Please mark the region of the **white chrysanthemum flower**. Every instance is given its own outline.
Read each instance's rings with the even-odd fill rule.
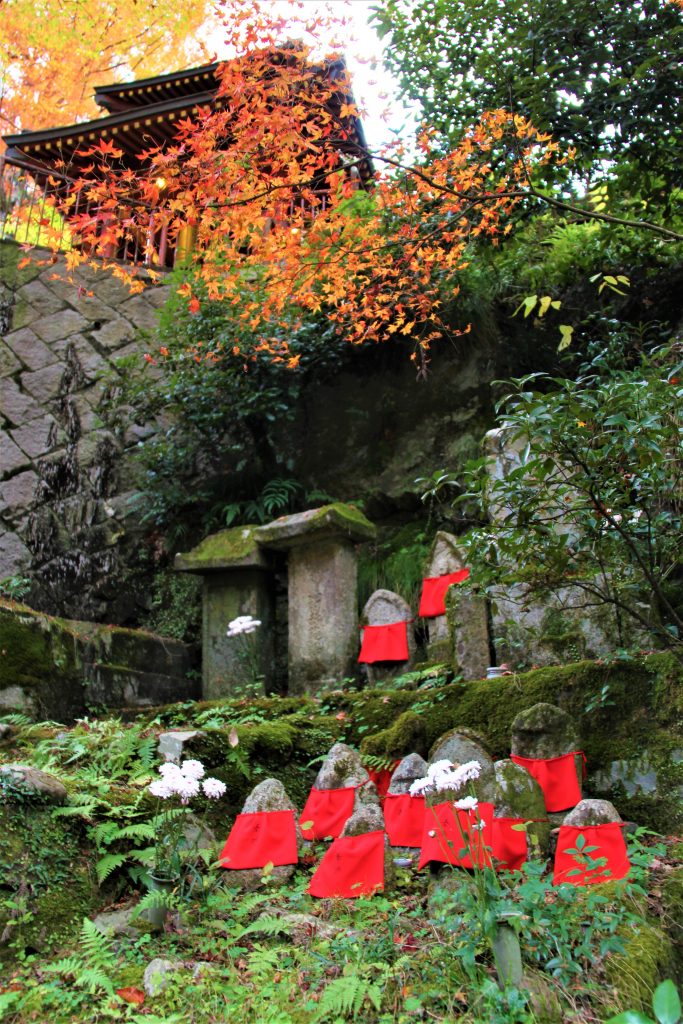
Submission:
[[[182,773],[180,768],[175,762],[167,762],[159,766],[159,775],[163,778],[173,778],[178,776]]]
[[[201,779],[205,774],[205,770],[203,764],[197,760],[190,759],[183,761],[180,767],[180,771],[185,778],[197,780]]]
[[[166,799],[172,796],[176,790],[163,778],[152,781],[148,788],[151,794],[161,799]]]
[[[453,776],[457,781],[456,788],[467,782],[476,780],[480,777],[481,771],[481,766],[479,762],[473,760],[460,765],[453,770]]]
[[[212,777],[207,777],[202,783],[203,792],[208,799],[218,799],[226,794],[227,786],[221,781]]]
[[[429,785],[429,780],[425,778],[415,780],[410,786],[409,790],[410,796],[415,796],[423,794],[427,789]]]
[[[475,811],[477,808],[479,803],[477,798],[473,796],[466,796],[454,802],[454,807],[459,810],[468,811]]]
[[[429,830],[428,835],[431,838],[435,838],[436,836],[436,830]]]
[[[240,616],[229,622],[228,628],[225,635],[229,638],[252,633],[262,624],[261,621],[249,615]]]
[[[177,784],[175,788],[177,793],[180,797],[181,803],[186,804],[194,797],[198,795],[200,791],[200,783],[198,779],[183,778],[182,782]]]
[[[471,826],[472,830],[481,831],[486,827],[486,822],[482,820],[478,823],[473,823]]]
[[[428,777],[434,778],[435,776],[453,770],[453,763],[449,760],[443,759],[432,763],[428,769]]]

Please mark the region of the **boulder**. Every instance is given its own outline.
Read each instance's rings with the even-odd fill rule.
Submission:
[[[494,804],[496,817],[522,818],[532,823],[527,826],[528,845],[530,855],[536,854],[547,855],[550,835],[550,822],[541,819],[547,819],[543,794],[540,786],[525,768],[518,765],[509,759],[495,761],[495,791]]]
[[[93,920],[95,927],[104,934],[116,937],[121,936],[135,937],[139,935],[139,930],[135,923],[136,913],[136,906],[132,904],[118,910],[99,913]]]
[[[294,811],[295,825],[298,852],[300,857],[304,850],[304,842],[298,820],[298,812],[281,782],[273,778],[268,778],[259,783],[246,797],[241,813],[246,814],[288,810]],[[245,891],[253,891],[262,884],[264,872],[262,868],[251,869],[230,869],[230,882],[236,884]],[[282,885],[290,879],[296,870],[296,864],[274,866],[268,877],[269,885]]]
[[[172,980],[173,976],[183,969],[183,963],[162,958],[155,958],[146,966],[143,977],[143,988],[148,997],[153,998],[164,992]]]
[[[612,803],[606,800],[596,799],[582,799],[564,818],[563,824],[569,826],[580,827],[622,822],[622,818]]]
[[[17,764],[11,764],[0,767],[0,802],[19,803],[26,798],[43,803],[62,804],[67,800],[67,791],[63,784],[54,776],[33,767]]]
[[[399,795],[408,793],[413,782],[426,776],[428,767],[427,763],[418,753],[411,753],[400,761],[392,775],[388,791],[391,795]]]

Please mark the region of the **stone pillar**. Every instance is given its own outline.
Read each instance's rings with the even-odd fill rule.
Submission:
[[[281,518],[254,531],[254,538],[261,547],[288,552],[288,621],[289,694],[298,694],[312,691],[321,685],[338,683],[353,671],[358,644],[357,585],[357,562],[355,543],[374,537],[375,527],[357,510],[349,505],[336,504]]]
[[[202,671],[204,699],[217,699],[234,695],[250,680],[245,661],[245,650],[247,643],[253,651],[258,674],[263,677],[265,693],[269,692],[274,680],[274,590],[269,556],[259,548],[254,539],[254,528],[239,527],[209,536],[190,552],[176,555],[174,567],[177,571],[191,572],[203,576]],[[227,638],[226,633],[229,622],[241,615],[249,615],[261,621],[261,626],[247,637]]]
[[[372,686],[384,680],[390,679],[412,668],[416,652],[416,646],[412,625],[413,613],[407,602],[396,593],[380,588],[372,594],[364,606],[361,623],[370,626],[385,625],[404,621],[408,623],[407,634],[409,659],[405,662],[370,664],[366,666],[368,680]]]
[[[488,615],[486,601],[483,597],[472,590],[455,586],[448,589],[446,600],[446,613],[450,650],[450,660],[456,674],[460,675],[466,680],[486,678],[487,668],[490,663]]]

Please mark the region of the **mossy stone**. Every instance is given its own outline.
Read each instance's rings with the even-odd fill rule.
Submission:
[[[511,749],[513,754],[531,758],[551,758],[569,753],[577,749],[578,741],[576,728],[570,715],[555,705],[545,702],[540,702],[519,713],[512,722]]]
[[[520,818],[530,822],[527,826],[528,847],[530,855],[538,854],[547,855],[551,828],[547,818],[543,793],[538,783],[525,769],[509,759],[503,759],[495,762],[495,790],[494,803],[496,815],[500,817]]]
[[[266,525],[254,529],[254,538],[258,544],[278,550],[331,538],[345,538],[350,541],[357,542],[374,539],[377,528],[355,507],[346,503],[337,502],[303,512],[281,517]]]
[[[173,567],[177,571],[203,573],[210,571],[231,568],[265,567],[269,564],[267,556],[261,550],[254,537],[255,527],[242,526],[217,532],[208,536],[189,552],[176,554]]]
[[[606,981],[613,991],[613,1007],[615,1012],[630,1010],[650,1012],[652,994],[660,982],[671,975],[673,968],[673,953],[671,941],[662,929],[650,922],[644,921],[638,927],[622,926],[617,933],[624,942],[624,953],[610,955],[605,962]]]

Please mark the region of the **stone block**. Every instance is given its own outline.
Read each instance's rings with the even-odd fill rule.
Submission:
[[[91,381],[108,368],[108,362],[96,350],[87,337],[81,334],[77,334],[55,343],[54,349],[58,354],[72,365],[72,374],[78,387],[82,387],[85,379]]]
[[[267,693],[272,685],[275,664],[274,591],[267,571],[258,567],[229,569],[223,572],[212,571],[204,574],[203,603],[202,648],[203,699],[218,699],[240,691],[248,684],[252,684],[255,667]],[[261,625],[255,633],[228,638],[226,632],[229,622],[241,615],[250,615],[260,621]]]
[[[19,426],[41,415],[43,411],[38,403],[29,395],[25,394],[14,381],[8,378],[0,379],[0,413],[14,426]]]
[[[19,288],[13,318],[13,328],[19,329],[33,323],[44,323],[45,319],[58,314],[64,307],[64,303],[48,289],[41,280],[35,279]]]
[[[148,300],[147,293],[135,296],[122,303],[119,307],[120,314],[133,323],[136,328],[152,332],[156,331],[158,324],[158,311]]]
[[[21,384],[24,390],[34,398],[42,405],[54,400],[60,395],[66,367],[58,362],[47,366],[40,370],[30,372],[26,372],[21,375]]]
[[[48,414],[12,431],[12,437],[15,443],[32,459],[36,459],[44,455],[54,447],[57,434],[57,424],[54,418]]]
[[[99,329],[92,332],[92,339],[100,346],[111,351],[118,349],[134,340],[135,330],[133,326],[123,317],[118,316],[114,319],[111,319],[102,325]]]
[[[203,735],[199,730],[174,730],[162,733],[158,736],[157,753],[167,762],[172,762],[179,764],[186,754],[186,747],[197,737]]]
[[[22,365],[5,343],[0,338],[0,377],[6,377],[11,375],[22,369]]]
[[[0,478],[4,477],[29,464],[31,460],[14,442],[7,433],[0,431]]]
[[[31,553],[16,533],[12,532],[0,533],[0,580],[21,573],[31,564]]]
[[[446,597],[446,617],[450,644],[449,657],[455,672],[466,680],[480,679],[486,677],[486,671],[490,661],[488,611],[485,599],[471,590],[456,586],[449,588]]]
[[[261,550],[255,539],[255,527],[236,527],[213,534],[207,537],[196,547],[189,552],[176,554],[174,562],[175,571],[187,571],[201,574],[218,570],[249,568],[268,568],[271,563],[269,556]]]
[[[72,309],[61,309],[61,311],[42,316],[40,320],[33,322],[33,329],[44,341],[51,343],[81,332],[88,328],[88,321],[79,313]],[[55,302],[60,301],[51,296]]]
[[[36,501],[36,492],[39,481],[37,474],[31,470],[20,473],[0,483],[0,511],[7,511],[12,512],[30,507]]]
[[[37,335],[31,328],[24,328],[12,332],[6,336],[6,343],[28,370],[39,370],[57,361],[57,358],[51,350]]]
[[[375,538],[377,528],[357,509],[350,504],[336,503],[287,516],[283,516],[266,525],[256,528],[254,536],[258,544],[278,550],[286,550],[302,545],[306,545],[335,538],[358,542]]]
[[[352,544],[335,538],[305,545],[298,544],[290,550],[288,560],[288,648],[289,692],[293,694],[315,691],[323,684],[336,685],[354,672],[357,647],[357,554]]]

